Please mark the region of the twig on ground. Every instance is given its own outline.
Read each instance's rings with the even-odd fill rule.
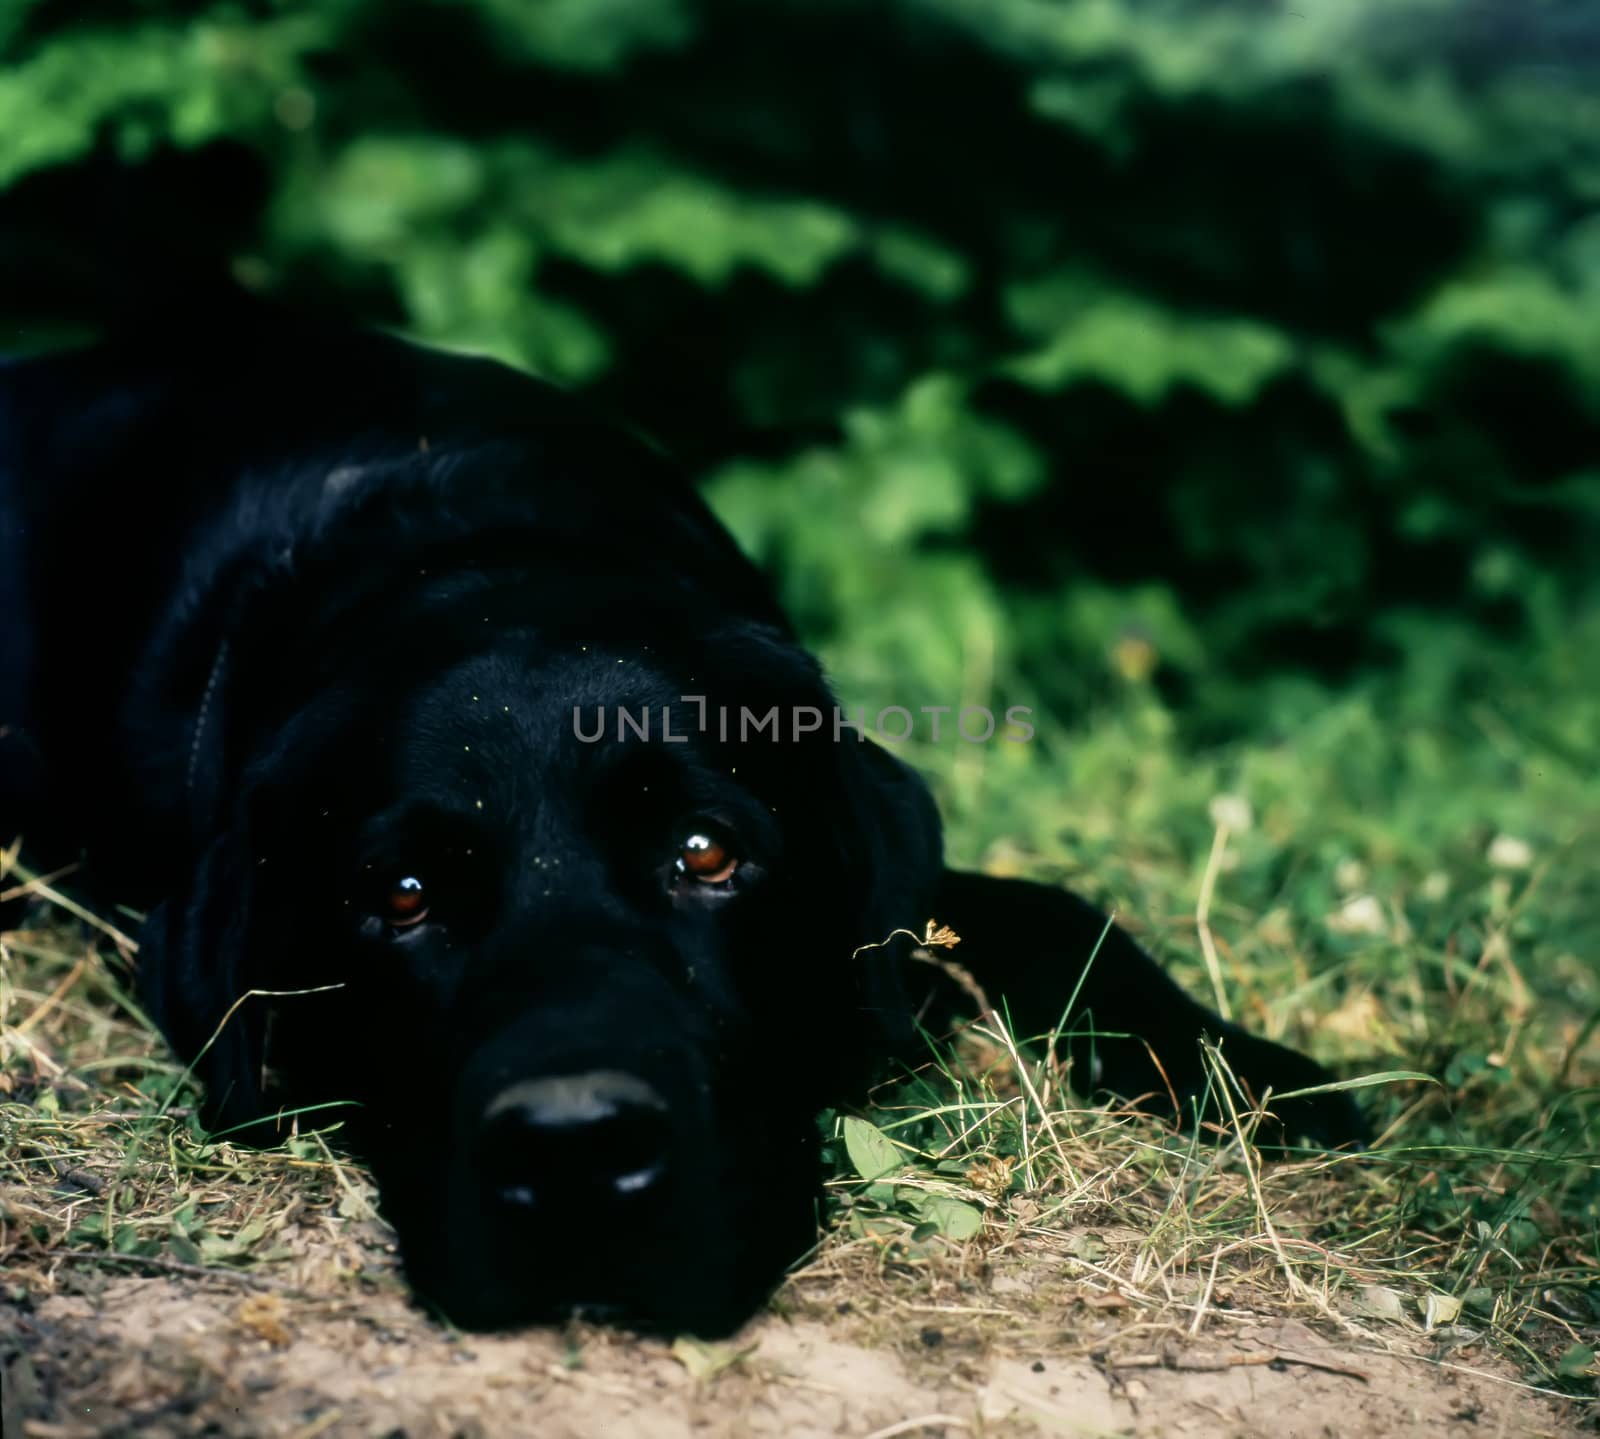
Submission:
[[[951,1414],[931,1413],[898,1422],[871,1432],[864,1439],[893,1439],[897,1436],[914,1433],[921,1429],[951,1426],[966,1430],[972,1426],[967,1421]]]
[[[1300,1366],[1369,1383],[1372,1377],[1367,1373],[1347,1366],[1279,1350],[1243,1352],[1239,1351],[1221,1354],[1197,1354],[1171,1350],[1156,1354],[1133,1355],[1106,1361],[1106,1367],[1114,1369],[1161,1368],[1184,1372],[1218,1372],[1236,1367],[1273,1366]]]
[[[244,1271],[213,1267],[155,1256],[126,1255],[90,1250],[56,1250],[50,1258],[63,1261],[117,1265],[141,1268],[203,1280],[218,1280],[260,1289],[287,1290],[292,1286]]]

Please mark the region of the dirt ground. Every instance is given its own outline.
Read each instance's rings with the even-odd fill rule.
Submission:
[[[1094,1301],[1104,1316],[1073,1329],[1020,1322],[1013,1301],[1033,1283],[1067,1282],[1052,1254],[1015,1253],[960,1283],[896,1288],[891,1278],[859,1294],[824,1260],[793,1278],[770,1314],[724,1346],[642,1340],[585,1326],[496,1337],[452,1334],[409,1303],[380,1223],[309,1216],[280,1235],[288,1254],[271,1274],[116,1261],[65,1263],[50,1277],[54,1293],[0,1303],[5,1439],[101,1439],[101,1435],[421,1438],[428,1436],[638,1436],[642,1439],[926,1435],[1441,1436],[1556,1435],[1586,1432],[1574,1407],[1513,1385],[1505,1364],[1470,1348],[1441,1365],[1425,1336],[1362,1338],[1361,1325],[1332,1316],[1309,1322],[1213,1305],[1195,1336],[1170,1313],[1145,1320],[1104,1293]]]

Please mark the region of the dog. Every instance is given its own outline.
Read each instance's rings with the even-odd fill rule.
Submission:
[[[0,380],[0,829],[88,853],[94,883],[147,911],[138,961],[141,1003],[205,1086],[204,1124],[235,1141],[275,1142],[297,1108],[309,1123],[342,1118],[346,1142],[370,1164],[415,1292],[459,1326],[490,1329],[584,1314],[640,1328],[725,1335],[751,1316],[817,1235],[820,1109],[861,1097],[876,1075],[974,1007],[950,972],[913,954],[930,916],[961,935],[960,967],[1023,1036],[1060,1031],[1075,1083],[1190,1120],[1209,1079],[1198,1040],[1209,1035],[1255,1096],[1328,1084],[1323,1068],[1206,1010],[1090,904],[1055,887],[946,869],[938,814],[921,779],[880,745],[836,721],[835,699],[768,589],[692,488],[647,444],[553,388],[500,365],[249,307],[214,321],[5,365]],[[1336,1090],[1272,1103],[1280,1139],[1355,1146],[1367,1131],[1348,1094]]]

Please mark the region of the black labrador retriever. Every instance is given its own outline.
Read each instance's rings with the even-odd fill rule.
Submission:
[[[458,1324],[489,1328],[583,1312],[647,1327],[725,1333],[745,1320],[815,1237],[820,1108],[858,1095],[891,1056],[918,1054],[916,1027],[950,1024],[965,996],[894,931],[945,922],[964,938],[957,957],[1024,1036],[1065,1025],[1082,1087],[1186,1109],[1207,1087],[1199,1036],[1210,1034],[1256,1095],[1326,1082],[1316,1063],[1226,1022],[1182,993],[1129,938],[1068,892],[944,869],[938,817],[921,780],[878,745],[834,724],[835,699],[756,572],[689,487],[647,448],[553,389],[498,365],[253,311],[158,341],[119,342],[0,368],[0,830],[87,847],[100,885],[149,909],[139,962],[142,1002],[207,1086],[206,1124],[237,1138],[272,1139],[284,1108],[348,1101],[347,1137],[371,1163],[415,1288]],[[1284,1138],[1355,1144],[1365,1129],[1347,1095],[1334,1092],[1275,1105]]]

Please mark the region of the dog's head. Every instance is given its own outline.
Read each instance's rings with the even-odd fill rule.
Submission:
[[[415,1287],[454,1320],[476,1328],[559,1317],[576,1309],[645,1325],[719,1333],[743,1321],[815,1235],[819,1109],[858,1084],[908,1024],[895,970],[906,942],[856,951],[922,919],[939,865],[938,823],[920,782],[884,752],[843,727],[816,664],[767,618],[752,618],[694,571],[705,555],[619,551],[595,533],[581,554],[513,542],[495,562],[463,564],[459,545],[420,563],[355,524],[370,567],[398,580],[350,598],[351,552],[296,567],[262,632],[232,631],[196,760],[212,792],[189,884],[152,918],[144,990],[181,1052],[198,1054],[214,1126],[260,1138],[283,1106],[349,1105],[305,1113],[302,1126],[339,1118],[373,1166]],[[459,496],[463,473],[428,459]]]

